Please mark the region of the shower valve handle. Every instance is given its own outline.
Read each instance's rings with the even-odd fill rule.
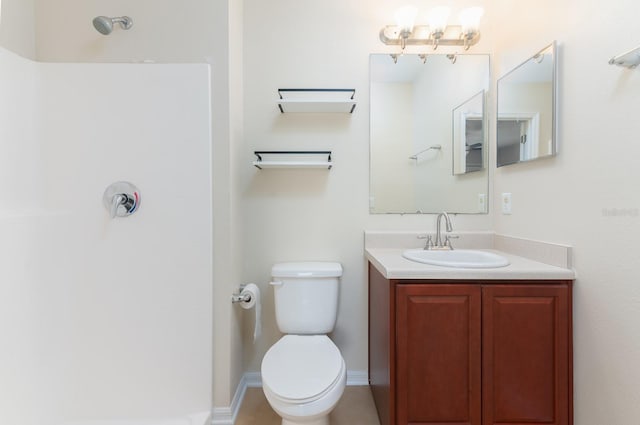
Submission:
[[[120,217],[126,217],[136,211],[140,202],[140,197],[138,189],[133,184],[126,182],[116,182],[109,186],[105,191],[103,197],[103,203],[105,207],[109,212],[111,218]]]
[[[114,218],[119,215],[118,212],[119,207],[122,206],[124,207],[126,215],[130,214],[135,207],[136,203],[135,198],[130,197],[128,194],[123,193],[114,195],[111,208],[110,213],[111,218]]]
[[[120,205],[123,205],[126,201],[126,195],[122,194],[118,194],[114,196],[113,197],[112,205],[110,211],[110,216],[111,218],[115,218],[117,214],[117,211]]]

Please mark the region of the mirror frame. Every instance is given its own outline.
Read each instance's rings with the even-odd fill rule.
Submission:
[[[557,156],[558,151],[557,104],[558,98],[558,80],[557,76],[558,60],[558,48],[555,40],[543,48],[498,79],[496,85],[496,121],[495,125],[496,137],[496,167],[501,167],[520,163],[524,163]],[[542,156],[537,156],[534,158],[505,163],[501,163],[499,157],[499,128],[500,115],[505,116],[506,112],[500,113],[500,83],[531,61],[533,61],[542,54],[551,48],[552,59],[553,57],[551,81],[552,85],[551,112],[551,136],[552,140],[550,153]]]

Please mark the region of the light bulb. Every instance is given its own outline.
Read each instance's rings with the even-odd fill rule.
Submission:
[[[401,33],[405,33],[407,36],[411,33],[413,29],[414,23],[417,13],[417,7],[410,5],[406,5],[399,9],[395,13],[395,17],[396,23],[399,28]]]
[[[430,10],[428,20],[431,33],[443,33],[447,25],[447,21],[450,13],[450,9],[445,6],[439,6]]]
[[[459,16],[460,21],[462,29],[462,33],[465,35],[474,34],[478,32],[480,20],[485,10],[481,7],[472,7],[462,10]]]

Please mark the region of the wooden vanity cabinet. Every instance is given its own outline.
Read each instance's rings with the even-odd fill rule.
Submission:
[[[370,385],[382,425],[464,425],[523,424],[572,425],[571,281],[480,281],[388,280],[369,264],[369,361]]]

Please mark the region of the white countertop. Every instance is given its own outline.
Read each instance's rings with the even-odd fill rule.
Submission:
[[[402,255],[404,249],[392,248],[367,248],[364,252],[366,257],[385,278],[390,279],[451,279],[518,280],[575,280],[574,270],[550,265],[500,251],[489,249],[481,249],[480,251],[492,252],[506,257],[510,262],[509,266],[498,268],[480,269],[443,267],[419,263],[405,259]]]

